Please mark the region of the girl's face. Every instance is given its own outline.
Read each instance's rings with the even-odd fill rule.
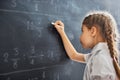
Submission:
[[[92,35],[91,37],[92,32],[91,34],[91,29],[89,29],[85,26],[87,25],[82,25],[82,34],[80,36],[80,41],[83,47],[84,48],[88,49],[86,48],[92,48],[94,44],[94,39]]]

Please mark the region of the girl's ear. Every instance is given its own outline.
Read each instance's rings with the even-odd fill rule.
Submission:
[[[94,37],[97,33],[97,28],[94,26],[93,25],[90,31],[91,31],[91,36],[93,36]]]

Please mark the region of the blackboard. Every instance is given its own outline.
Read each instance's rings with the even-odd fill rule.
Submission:
[[[61,20],[64,22],[65,26],[65,30],[70,40],[74,46],[77,50],[77,51],[85,53],[89,52],[89,51],[82,48],[80,42],[79,43],[79,38],[81,31],[81,23],[86,13],[92,10],[106,10],[110,12],[115,18],[119,27],[120,23],[120,4],[119,6],[120,1],[118,0],[86,0],[0,0],[0,80],[82,80],[83,78],[85,64],[81,63],[75,62],[69,59],[64,49],[61,39],[59,35],[51,23],[57,20]]]

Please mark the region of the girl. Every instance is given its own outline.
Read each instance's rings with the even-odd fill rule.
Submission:
[[[78,53],[74,48],[70,41],[69,40],[64,30],[64,24],[60,21],[56,21],[54,25],[54,26],[57,30],[61,37],[66,51],[68,55],[72,60],[80,62],[85,62],[86,64],[86,68],[85,68],[83,80],[120,80],[120,68],[118,62],[118,53],[116,43],[117,39],[116,39],[118,36],[116,23],[114,19],[110,13],[101,11],[96,11],[88,14],[84,19],[82,25],[82,33],[80,37],[80,41],[83,47],[86,48],[90,48],[92,49],[91,53],[87,54]]]

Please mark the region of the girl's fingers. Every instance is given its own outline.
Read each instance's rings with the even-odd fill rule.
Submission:
[[[55,25],[58,26],[64,26],[63,22],[59,20],[55,22]]]
[[[54,26],[59,33],[61,34],[62,31],[63,33],[64,29],[64,23],[61,21],[59,20],[55,22],[54,25]]]

